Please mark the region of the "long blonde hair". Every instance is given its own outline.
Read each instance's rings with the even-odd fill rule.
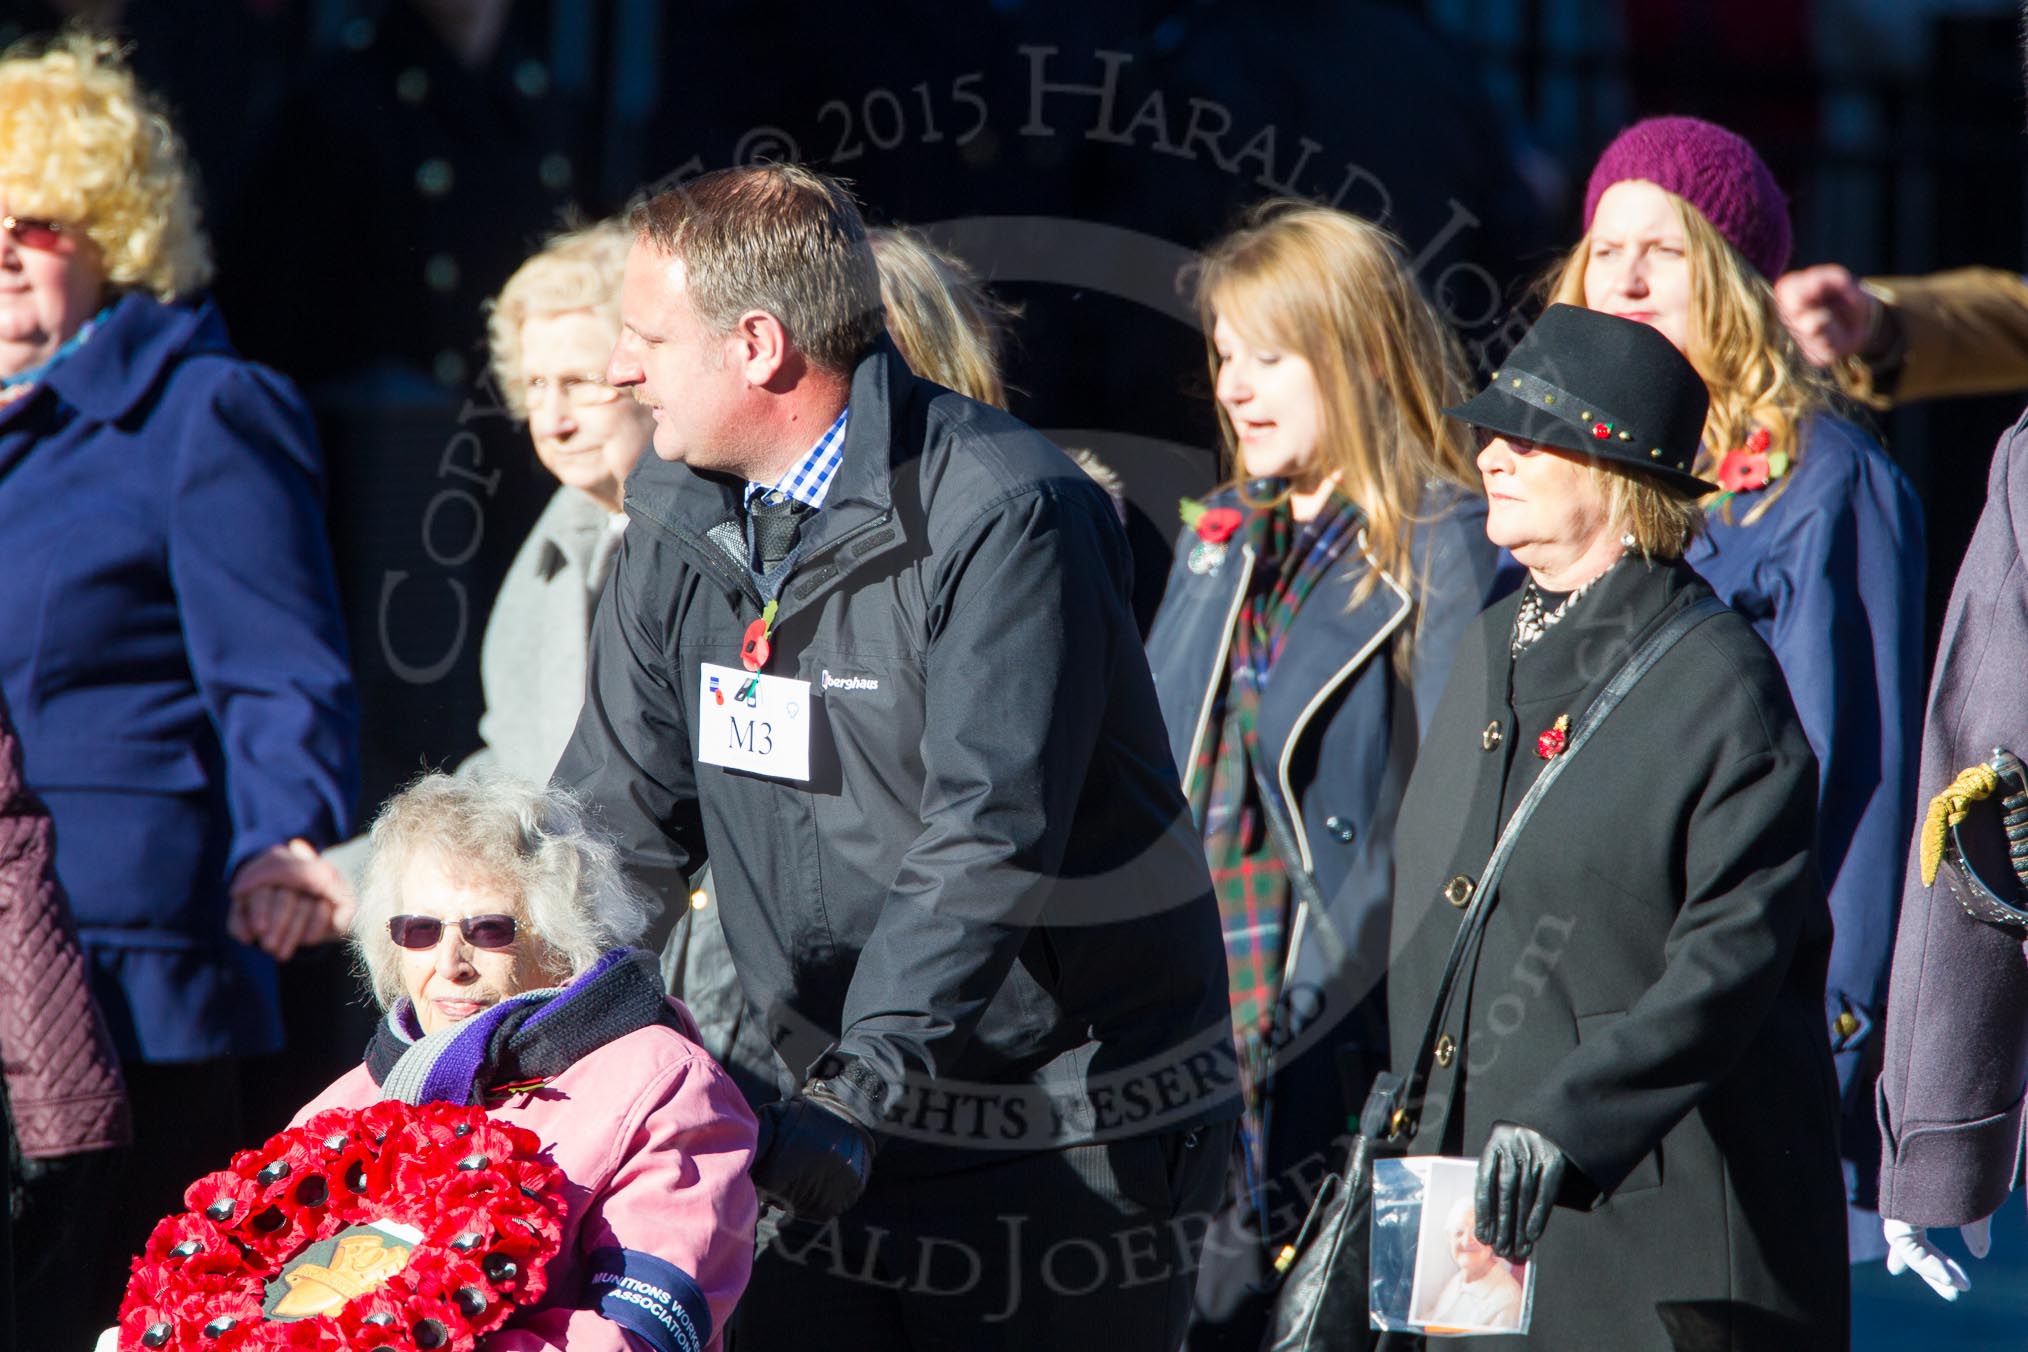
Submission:
[[[1690,201],[1663,189],[1682,220],[1690,279],[1690,310],[1685,354],[1705,381],[1711,402],[1694,473],[1715,482],[1718,463],[1727,451],[1742,445],[1755,424],[1769,432],[1769,453],[1786,453],[1791,469],[1773,482],[1742,520],[1749,525],[1759,520],[1786,488],[1802,454],[1802,428],[1808,418],[1829,406],[1829,384],[1803,358],[1780,318],[1771,284]],[[1584,278],[1592,242],[1588,233],[1548,277],[1548,300],[1586,306]],[[1720,509],[1730,521],[1731,502]]]
[[[1339,210],[1288,199],[1273,199],[1251,210],[1240,227],[1210,248],[1197,271],[1196,300],[1206,337],[1212,383],[1216,385],[1220,360],[1210,334],[1221,317],[1255,343],[1271,343],[1301,356],[1314,372],[1324,416],[1315,457],[1320,470],[1338,475],[1339,490],[1365,514],[1364,548],[1380,568],[1420,596],[1412,539],[1425,488],[1434,479],[1478,490],[1470,430],[1442,411],[1464,399],[1464,362],[1456,341],[1416,286],[1397,237],[1370,222]],[[1223,406],[1218,407],[1225,470],[1236,479],[1240,464],[1235,431]],[[1369,569],[1354,589],[1353,604],[1364,600],[1380,582]]]
[[[914,230],[899,227],[870,229],[888,331],[909,367],[917,374],[982,403],[1005,408],[1008,400],[1000,367],[1006,329],[1013,312],[990,293],[963,262],[940,251]]]

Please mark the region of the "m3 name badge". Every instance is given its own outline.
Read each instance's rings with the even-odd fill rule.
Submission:
[[[703,662],[700,675],[698,759],[702,762],[776,778],[805,782],[809,779],[810,683]]]

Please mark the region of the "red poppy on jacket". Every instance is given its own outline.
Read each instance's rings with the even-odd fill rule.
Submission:
[[[1243,524],[1244,517],[1240,510],[1228,506],[1204,510],[1196,522],[1196,532],[1203,541],[1213,544],[1226,544]]]
[[[1731,493],[1750,491],[1765,487],[1772,477],[1768,454],[1736,447],[1727,453],[1720,462],[1717,477],[1721,490]]]

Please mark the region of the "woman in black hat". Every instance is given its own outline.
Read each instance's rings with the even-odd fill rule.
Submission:
[[[1394,1071],[1415,1071],[1393,1145],[1413,1153],[1479,1156],[1478,1231],[1503,1256],[1537,1261],[1532,1341],[1551,1348],[1842,1348],[1848,1331],[1842,1188],[1836,1157],[1836,1083],[1820,1010],[1831,927],[1815,858],[1816,765],[1775,660],[1744,618],[1716,606],[1661,654],[1584,742],[1587,711],[1648,641],[1713,594],[1680,557],[1702,523],[1694,465],[1708,397],[1694,369],[1659,332],[1635,321],[1553,305],[1481,393],[1453,414],[1482,430],[1489,535],[1530,570],[1523,591],[1489,609],[1468,633],[1407,790],[1398,828],[1389,1006]],[[1539,775],[1564,755],[1572,757],[1520,827],[1503,875],[1480,896],[1494,844]],[[1462,951],[1452,1001],[1434,1036],[1425,1032],[1456,938],[1484,924]]]

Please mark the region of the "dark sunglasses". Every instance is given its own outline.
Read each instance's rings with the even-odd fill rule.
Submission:
[[[67,253],[75,250],[77,237],[67,232],[67,227],[56,221],[10,215],[0,216],[0,230],[11,236],[19,246],[41,252]]]
[[[517,934],[517,921],[513,916],[498,914],[464,917],[456,922],[466,942],[479,949],[500,949],[509,946]],[[445,921],[435,917],[414,915],[395,915],[388,921],[390,937],[397,946],[412,950],[427,950],[435,947],[442,937]]]

